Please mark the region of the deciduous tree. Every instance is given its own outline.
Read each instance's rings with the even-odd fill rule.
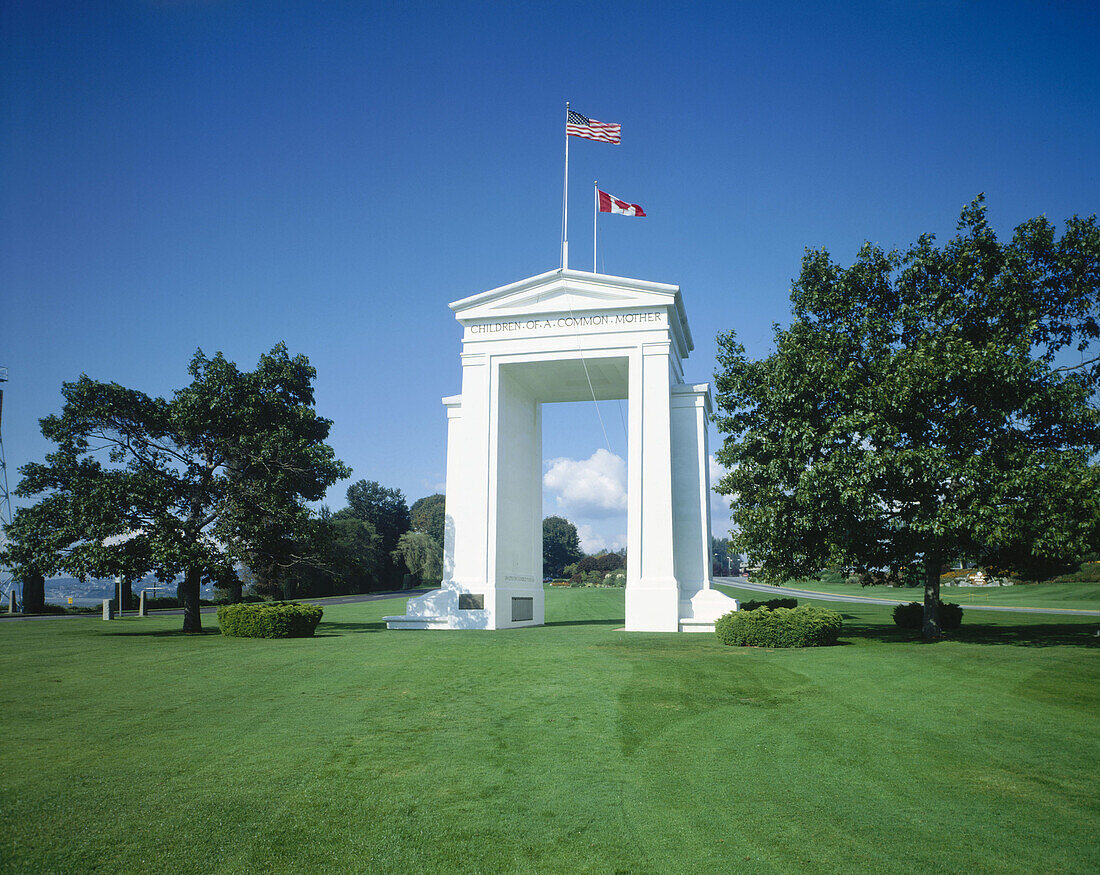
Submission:
[[[445,538],[445,495],[437,493],[417,500],[410,509],[410,519],[411,527],[414,531],[423,532],[429,535],[440,545],[444,544]]]
[[[580,560],[583,554],[580,548],[578,532],[575,525],[566,519],[555,515],[543,519],[543,554],[544,558],[543,575],[549,577],[561,577],[565,567]]]
[[[399,539],[410,527],[410,514],[404,494],[400,489],[383,487],[378,481],[360,480],[348,487],[346,494],[348,506],[335,513],[334,518],[338,520],[353,518],[369,522],[380,538],[382,566],[379,570],[379,588],[399,585],[404,570],[401,562],[394,555]]]
[[[7,539],[4,550],[0,552],[0,563],[9,568],[14,579],[21,583],[23,613],[37,613],[45,610],[45,578],[60,571],[60,561],[63,549],[67,546],[64,535],[68,513],[68,503],[64,495],[51,495],[36,505],[17,509],[12,522],[4,529]]]
[[[279,566],[295,562],[311,514],[304,502],[320,499],[329,485],[350,473],[325,442],[331,423],[315,414],[312,384],[316,373],[304,356],[291,357],[281,343],[261,357],[255,372],[243,372],[219,353],[210,359],[198,350],[188,368],[193,382],[166,399],[84,376],[61,387],[65,402],[61,414],[42,419],[42,433],[58,445],[45,462],[25,465],[17,494],[25,497],[44,496],[27,518],[48,517],[54,527],[53,536],[36,535],[38,552],[56,556],[56,566],[79,578],[122,575],[132,579],[150,571],[166,581],[183,574],[184,632],[200,631],[199,590],[203,581],[228,584],[238,564]]]
[[[276,570],[276,574],[258,575],[253,571],[252,578],[253,588],[262,595],[288,599],[365,592],[378,588],[378,581],[384,565],[380,537],[369,522],[351,517],[337,519],[325,508],[321,508],[318,517],[310,520],[307,530],[308,546],[302,550],[303,557],[288,567]]]
[[[442,577],[443,548],[430,534],[420,531],[408,531],[399,538],[396,551],[411,574],[423,582],[438,583]]]
[[[730,470],[717,489],[731,498],[738,528],[733,544],[772,577],[814,574],[827,565],[893,569],[919,562],[925,583],[924,637],[936,638],[940,572],[944,561],[962,554],[1003,566],[1034,556],[1070,559],[1096,548],[1100,471],[1089,462],[1100,446],[1096,398],[1100,234],[1095,217],[1068,219],[1060,239],[1044,217],[1020,225],[1009,243],[997,241],[980,198],[962,212],[958,235],[941,248],[926,234],[904,254],[865,244],[852,267],[842,268],[823,250],[807,251],[792,291],[793,324],[775,332],[776,351],[761,361],[750,360],[732,332],[719,336],[718,425],[727,436],[716,457]]]

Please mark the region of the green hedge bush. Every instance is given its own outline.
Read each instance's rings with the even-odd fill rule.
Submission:
[[[893,611],[893,618],[896,625],[904,629],[919,630],[923,627],[923,604],[919,602],[896,605]],[[960,605],[941,601],[939,604],[938,617],[941,630],[946,631],[956,630],[961,626],[963,611]]]
[[[1100,582],[1100,561],[1086,561],[1081,564],[1076,572],[1064,574],[1054,578],[1054,582]]]
[[[715,631],[720,641],[730,646],[752,646],[778,648],[835,645],[842,626],[841,615],[831,610],[806,605],[794,609],[784,608],[770,609],[762,607],[750,611],[740,610],[724,615],[715,622]]]
[[[265,603],[224,605],[218,608],[217,617],[223,635],[236,637],[279,638],[312,637],[323,613],[322,607],[292,602],[269,602]]]
[[[798,600],[794,598],[776,598],[764,601],[750,600],[740,604],[740,610],[751,611],[764,607],[773,610],[780,608],[786,608],[793,609],[798,607]]]

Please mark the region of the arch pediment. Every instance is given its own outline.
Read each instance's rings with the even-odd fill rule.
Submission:
[[[449,304],[460,324],[467,325],[484,320],[542,317],[566,313],[578,314],[611,313],[661,308],[668,312],[668,323],[677,339],[684,345],[684,354],[694,348],[678,286],[641,280],[570,270],[555,270],[456,301]]]

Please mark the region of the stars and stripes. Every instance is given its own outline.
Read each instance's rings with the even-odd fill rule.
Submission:
[[[621,124],[604,123],[584,116],[570,109],[567,113],[567,136],[574,136],[614,144],[621,144]]]
[[[645,217],[646,214],[640,205],[628,203],[613,196],[601,190],[597,190],[599,212],[605,212],[630,216]]]

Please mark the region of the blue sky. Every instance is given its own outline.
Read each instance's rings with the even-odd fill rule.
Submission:
[[[993,224],[1002,234],[1038,213],[1055,220],[1095,212],[1100,201],[1100,15],[1093,3],[874,2],[862,3],[440,3],[7,0],[0,9],[0,364],[9,368],[2,431],[12,487],[18,466],[48,452],[36,420],[60,409],[60,384],[83,373],[164,395],[187,382],[186,362],[198,346],[248,366],[280,339],[316,365],[318,411],[335,421],[330,442],[359,477],[400,487],[411,501],[441,488],[445,474],[445,417],[439,398],[459,391],[459,330],[446,303],[558,266],[564,106],[623,126],[622,146],[571,141],[571,267],[591,269],[591,183],[644,207],[648,218],[601,217],[601,272],[680,284],[697,346],[685,369],[693,381],[712,379],[715,334],[733,327],[752,354],[767,354],[773,324],[789,320],[788,289],[805,247],[825,247],[847,263],[864,240],[900,248],[928,230],[945,240],[965,203],[985,191]],[[568,459],[573,478],[614,474],[614,461],[592,456],[605,443],[591,404],[546,411],[545,460]],[[614,544],[626,525],[614,508],[546,488],[547,505],[588,526],[589,545]],[[618,412],[604,410],[613,455],[626,453]],[[330,492],[329,505],[340,507],[346,482]]]

